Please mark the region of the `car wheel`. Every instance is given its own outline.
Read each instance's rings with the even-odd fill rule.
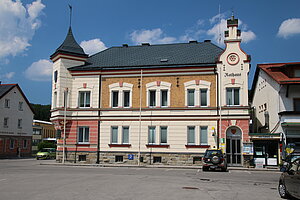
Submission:
[[[223,169],[222,167],[222,172],[227,172],[227,168],[225,166]]]
[[[204,167],[203,165],[202,170],[204,171],[208,171],[208,167]]]
[[[288,192],[287,192],[285,184],[282,182],[280,182],[278,186],[278,191],[281,198],[287,199],[289,196]]]

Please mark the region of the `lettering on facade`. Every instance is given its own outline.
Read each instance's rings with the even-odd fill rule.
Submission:
[[[226,73],[225,72],[224,77],[232,77],[241,76],[241,73]]]

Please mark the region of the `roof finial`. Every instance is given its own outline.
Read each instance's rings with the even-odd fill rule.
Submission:
[[[232,16],[231,17],[233,21],[234,18],[234,10],[232,6]]]
[[[70,15],[70,25],[69,25],[71,28],[72,18],[72,7],[69,3]]]

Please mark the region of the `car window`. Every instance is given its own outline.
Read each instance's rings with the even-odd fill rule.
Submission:
[[[206,151],[205,156],[207,157],[217,155],[221,155],[221,151],[217,150],[209,150],[211,151]]]
[[[46,149],[42,149],[41,152],[48,152],[48,150]]]

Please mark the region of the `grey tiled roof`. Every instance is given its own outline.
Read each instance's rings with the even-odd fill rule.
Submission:
[[[5,85],[0,84],[0,99],[14,87],[17,85],[14,84],[3,84]]]
[[[117,68],[122,68],[151,67],[160,67],[190,65],[215,65],[218,57],[221,53],[223,49],[215,45],[208,41],[209,42],[199,42],[181,43],[173,44],[151,45],[128,46],[116,47],[112,47],[98,53],[89,57],[85,65],[69,68],[70,71],[83,70],[108,69]]]
[[[53,55],[50,56],[53,57],[57,54],[55,53],[66,53],[70,54],[79,55],[87,56],[84,51],[82,47],[77,43],[73,35],[71,27],[69,27],[68,33],[65,39],[62,44],[58,47]]]

